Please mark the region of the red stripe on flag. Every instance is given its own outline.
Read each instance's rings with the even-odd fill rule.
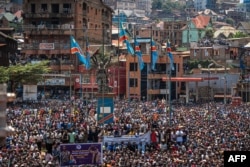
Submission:
[[[71,54],[73,54],[79,52],[80,52],[78,48],[74,47],[75,48],[71,48]]]
[[[126,36],[121,36],[120,39],[122,41],[127,40],[129,38]]]
[[[156,47],[155,46],[151,46],[151,51],[156,51]]]
[[[167,50],[167,52],[171,52],[171,48],[168,47]]]
[[[113,117],[113,113],[110,114],[105,117],[104,117],[97,122],[99,123],[103,123],[108,120],[112,118]]]

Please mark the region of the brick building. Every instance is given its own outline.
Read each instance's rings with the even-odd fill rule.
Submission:
[[[165,98],[169,91],[168,87],[168,83],[162,80],[163,77],[169,76],[170,65],[170,61],[163,48],[159,44],[155,47],[157,47],[158,55],[158,59],[155,70],[151,70],[151,62],[150,42],[150,38],[146,38],[142,39],[138,38],[137,40],[140,45],[141,51],[143,56],[144,66],[142,70],[139,69],[137,57],[129,55],[126,58],[126,76],[127,80],[126,81],[126,89],[127,87],[126,97],[130,99],[135,98],[151,100],[158,98],[160,99]],[[171,71],[171,77],[179,77],[183,76],[183,60],[185,56],[189,56],[189,52],[173,52],[174,63],[175,69]],[[171,99],[178,99],[182,91],[182,84],[185,88],[185,83],[177,82],[172,82],[171,87]]]
[[[78,60],[75,55],[71,55],[70,50],[70,35],[74,36],[76,40],[85,52],[86,48],[86,40],[88,39],[90,47],[90,52],[94,52],[97,48],[111,43],[112,13],[112,9],[104,4],[101,0],[86,1],[82,0],[74,1],[76,0],[54,0],[53,2],[49,0],[40,1],[34,0],[23,0],[24,35],[25,39],[24,43],[24,47],[21,53],[23,57],[32,61],[49,60],[52,68],[52,74],[45,76],[45,80],[48,79],[53,80],[53,78],[59,79],[62,81],[60,85],[43,85],[42,87],[50,88],[51,87],[57,86],[61,89],[69,89],[69,86],[73,87],[75,77],[80,75],[80,68]],[[95,79],[90,79],[88,85],[96,85]],[[91,70],[86,72],[94,74]],[[83,87],[87,85],[82,85]]]

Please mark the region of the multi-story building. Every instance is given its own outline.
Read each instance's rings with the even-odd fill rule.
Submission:
[[[169,76],[170,68],[170,61],[168,57],[163,49],[160,45],[157,45],[158,56],[158,60],[155,67],[155,71],[151,69],[152,55],[150,49],[150,38],[138,38],[137,40],[140,45],[141,50],[144,63],[144,67],[141,71],[139,68],[138,61],[137,57],[129,55],[126,58],[126,89],[127,87],[126,97],[130,99],[135,98],[147,100],[152,100],[158,98],[160,99],[168,97],[169,87],[168,83],[161,78]],[[183,66],[182,68],[183,60],[183,56],[188,55],[188,52],[173,52],[174,62],[174,70],[171,70],[171,77],[178,77],[183,76]],[[177,99],[181,92],[181,88],[182,82],[172,82],[171,87],[171,99]]]
[[[206,9],[206,6],[207,4],[205,0],[194,0],[194,4],[196,11],[198,11]]]
[[[131,0],[123,0],[121,1],[116,1],[116,9],[131,10],[132,10],[136,9],[136,5],[135,1]]]
[[[87,38],[90,48],[90,52],[102,46],[111,44],[112,11],[113,12],[111,8],[107,6],[100,0],[87,1],[81,0],[76,1],[74,0],[56,0],[52,1],[48,0],[41,1],[33,0],[23,0],[23,7],[24,15],[23,13],[24,22],[23,26],[24,34],[24,47],[22,51],[23,57],[28,58],[32,62],[44,60],[49,60],[52,70],[52,74],[45,76],[45,80],[50,79],[50,83],[55,83],[51,85],[41,85],[47,88],[56,86],[60,89],[69,91],[73,86],[75,76],[80,74],[79,68],[81,67],[78,60],[75,55],[72,55],[70,51],[70,36],[73,35],[83,51],[86,51]],[[93,71],[89,70],[88,73],[92,73],[90,81],[92,86],[96,86],[95,75],[95,68]],[[55,78],[58,81],[58,78],[61,82],[54,82]],[[85,89],[84,84],[79,88]],[[94,45],[95,47],[90,47]]]
[[[187,25],[187,21],[167,21],[169,22],[164,22],[164,32],[165,36],[164,37],[165,39],[169,39],[172,45],[177,46],[182,46],[182,30],[183,32],[182,28]]]
[[[11,58],[15,56],[17,49],[17,41],[13,38],[11,37],[13,33],[14,32],[12,28],[0,28],[0,66],[3,66],[8,67],[10,63]]]
[[[6,4],[10,2],[10,0],[0,0],[0,4]]]

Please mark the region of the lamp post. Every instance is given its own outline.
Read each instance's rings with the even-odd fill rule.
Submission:
[[[227,78],[225,74],[223,78],[224,78],[224,105],[226,105],[226,98],[227,84]]]
[[[71,86],[72,82],[71,84],[72,77],[71,72],[71,65],[70,67],[69,72],[70,82],[69,80],[70,90],[70,95],[69,99],[71,100],[72,92],[72,84]]]
[[[208,111],[209,113],[209,109],[210,97],[210,67],[214,65],[214,63],[210,63],[208,66]]]

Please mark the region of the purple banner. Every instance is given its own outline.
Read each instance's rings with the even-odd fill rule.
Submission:
[[[60,165],[63,167],[63,166],[84,165],[90,164],[93,165],[98,164],[102,164],[102,144],[100,143],[79,143],[75,144],[61,144],[60,147],[60,153],[61,151],[60,160]]]

